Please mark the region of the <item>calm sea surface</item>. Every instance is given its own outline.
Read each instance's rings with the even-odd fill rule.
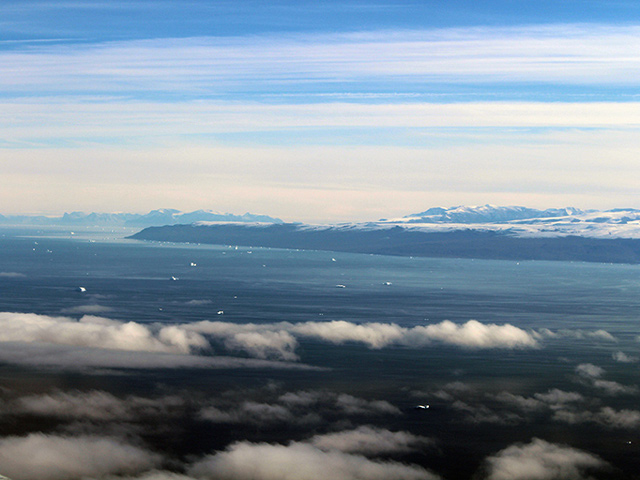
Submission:
[[[417,346],[394,343],[375,349],[361,342],[333,343],[313,337],[298,337],[297,363],[322,369],[236,368],[105,369],[85,371],[5,363],[0,365],[0,385],[7,398],[58,392],[106,392],[118,398],[139,397],[158,399],[173,395],[196,399],[190,408],[166,414],[166,428],[137,434],[148,447],[176,461],[221,450],[234,441],[279,442],[301,441],[317,434],[368,425],[430,438],[430,445],[400,454],[386,454],[382,458],[423,466],[447,479],[472,478],[482,467],[484,459],[513,444],[527,444],[535,438],[589,452],[612,465],[612,478],[635,478],[640,469],[640,419],[632,416],[639,408],[638,352],[640,329],[640,266],[557,262],[525,262],[414,258],[221,246],[149,244],[121,239],[127,232],[82,232],[4,229],[0,238],[0,311],[80,318],[86,314],[142,324],[185,324],[202,321],[259,324],[344,321],[356,324],[379,323],[409,328],[451,321],[459,325],[474,319],[483,324],[511,325],[536,335],[537,348],[467,348],[441,342]],[[324,403],[313,404],[322,421],[278,421],[235,420],[209,421],[194,413],[202,402],[212,402],[220,412],[242,402],[284,407],[283,395],[302,392],[323,392]],[[72,431],[69,419],[3,415],[0,419],[3,437]],[[388,402],[396,411],[354,409],[343,415],[332,399],[344,394],[365,402]],[[213,343],[217,355],[250,358],[250,354]],[[574,395],[573,400],[548,400],[555,390]],[[113,434],[117,421],[92,426]],[[429,410],[415,410],[417,404],[429,404]],[[584,364],[597,369],[586,374]],[[141,425],[150,420],[127,420]]]

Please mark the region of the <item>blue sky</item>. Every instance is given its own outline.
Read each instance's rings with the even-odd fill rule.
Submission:
[[[142,211],[161,207],[261,213],[310,222],[365,220],[403,215],[438,205],[479,204],[522,204],[541,207],[574,206],[585,208],[640,207],[637,191],[640,112],[640,3],[628,1],[217,1],[3,1],[0,22],[0,172],[6,186],[0,194],[4,213],[61,213],[65,211]]]

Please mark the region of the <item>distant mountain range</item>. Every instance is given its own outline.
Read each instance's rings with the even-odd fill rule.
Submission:
[[[431,208],[423,212],[404,216],[403,220],[414,223],[496,223],[544,218],[552,218],[582,215],[593,211],[584,211],[570,207],[565,208],[541,210],[519,206],[501,206],[485,205],[472,207],[466,206],[460,206],[448,208],[440,207]]]
[[[328,225],[308,225],[297,223],[267,224],[233,224],[197,222],[192,224],[147,228],[129,238],[143,240],[319,250],[411,256],[520,260],[555,260],[624,263],[640,263],[640,209],[617,209],[605,211],[586,211],[570,208],[539,210],[522,207],[499,207],[486,205],[479,207],[432,208],[422,212],[395,219],[385,219],[375,222]]]
[[[530,237],[575,236],[602,238],[640,238],[640,209],[628,208],[618,208],[604,211],[596,210],[581,210],[573,207],[541,210],[518,206],[500,206],[486,205],[473,207],[461,206],[447,208],[439,207],[431,208],[423,212],[408,215],[400,218],[379,220],[378,225],[397,225],[427,231],[448,231],[464,228],[478,229],[488,231],[502,232],[514,236]]]
[[[126,213],[95,213],[74,212],[55,217],[18,215],[10,216],[0,215],[0,225],[30,225],[53,226],[109,226],[142,227],[181,224],[190,224],[196,222],[248,222],[271,223],[283,223],[282,220],[265,215],[259,215],[248,213],[241,215],[214,212],[207,210],[199,210],[187,213],[172,209],[157,209],[146,214]]]

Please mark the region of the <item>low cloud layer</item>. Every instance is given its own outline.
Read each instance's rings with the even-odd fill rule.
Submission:
[[[322,450],[336,450],[347,453],[354,453],[368,456],[372,455],[406,453],[417,450],[423,447],[434,445],[434,440],[402,431],[396,432],[369,426],[361,426],[356,429],[313,436],[309,442],[316,447]]]
[[[300,364],[223,356],[210,356],[211,344],[203,335],[177,325],[144,324],[133,322],[122,322],[103,317],[85,315],[78,320],[63,316],[56,317],[27,313],[0,312],[0,362],[23,365],[71,369],[96,368],[289,368],[301,369],[315,368]]]
[[[453,383],[431,394],[433,397],[447,402],[449,408],[463,416],[464,421],[475,424],[484,424],[515,425],[541,421],[543,418],[548,421],[573,425],[584,424],[597,425],[602,428],[631,430],[640,426],[640,411],[628,409],[616,409],[609,406],[602,406],[600,399],[588,398],[579,393],[557,389],[551,389],[543,393],[536,393],[531,396],[523,396],[504,391],[495,394],[478,391],[460,383]],[[605,372],[597,366],[590,365],[581,369],[601,376]],[[604,391],[605,395],[610,396],[610,392]],[[617,388],[630,388],[621,385]]]
[[[158,398],[151,398],[135,396],[120,398],[104,391],[74,392],[55,391],[51,393],[25,396],[6,402],[6,410],[12,414],[24,414],[72,420],[113,421],[119,422],[137,420],[147,417],[166,417],[175,411],[182,411],[188,403],[186,399],[180,396],[166,396]]]
[[[150,327],[134,322],[121,322],[102,317],[84,316],[78,320],[67,317],[55,317],[25,313],[0,312],[0,342],[14,342],[41,343],[105,349],[180,354],[188,354],[200,348],[205,348],[210,345],[201,335],[172,326],[162,327],[154,332]]]
[[[586,480],[591,478],[589,471],[606,469],[608,465],[605,461],[594,455],[571,447],[551,443],[538,439],[533,439],[531,443],[524,445],[512,445],[499,452],[486,460],[487,474],[487,480]]]
[[[161,461],[160,456],[120,440],[104,437],[86,436],[70,437],[35,433],[24,437],[6,437],[0,440],[0,462],[2,473],[14,480],[70,480],[90,477],[94,478],[120,474],[135,474],[159,466]]]
[[[383,416],[396,416],[402,414],[398,408],[386,401],[380,400],[370,400],[343,393],[312,391],[288,392],[269,402],[260,402],[252,400],[245,400],[237,401],[234,397],[229,403],[206,406],[200,410],[199,415],[202,419],[215,423],[243,424],[263,426],[280,424],[309,426],[314,425],[326,424],[330,418],[339,419],[356,416],[364,417]]]
[[[24,313],[0,312],[0,340],[5,346],[0,353],[0,361],[33,365],[40,363],[46,366],[80,365],[137,368],[242,366],[269,367],[280,365],[287,369],[292,367],[284,362],[298,361],[298,339],[303,338],[335,344],[358,343],[375,350],[395,345],[417,348],[445,345],[468,349],[524,349],[539,348],[543,339],[565,335],[546,331],[528,331],[510,324],[487,324],[472,320],[459,324],[449,321],[409,328],[392,323],[356,323],[344,321],[310,322],[293,323],[283,322],[261,324],[208,321],[172,325],[149,323],[123,322],[93,315],[84,315],[79,319],[63,316],[52,316]],[[66,311],[71,313],[98,312],[104,308],[97,304],[74,307]],[[255,360],[225,356],[211,357],[213,349],[250,356]],[[595,338],[609,341],[610,335],[602,330],[592,334],[580,333],[583,338]],[[27,344],[28,355],[22,354],[10,345]]]
[[[0,362],[34,367],[57,368],[66,370],[107,369],[155,369],[194,368],[215,369],[238,368],[323,370],[322,369],[304,364],[286,362],[239,358],[223,356],[208,356],[114,350],[108,349],[74,347],[63,345],[31,344],[19,343],[3,343],[0,352]]]
[[[403,464],[391,461],[376,461],[363,456],[335,450],[323,450],[309,443],[295,442],[285,445],[243,442],[239,442],[232,445],[226,450],[207,457],[192,466],[189,471],[190,475],[200,478],[224,480],[316,480],[320,478],[329,478],[345,480],[387,480],[392,478],[398,480],[435,480],[439,477],[418,466]]]
[[[393,345],[405,345],[417,348],[437,344],[453,345],[458,347],[479,349],[492,348],[534,348],[539,346],[534,334],[509,324],[500,325],[486,324],[471,320],[463,324],[456,324],[450,321],[444,321],[437,324],[407,328],[391,323],[370,323],[360,324],[344,321],[312,322],[291,323],[285,322],[266,324],[243,324],[203,321],[181,326],[184,329],[220,339],[227,348],[244,351],[259,358],[278,358],[287,360],[296,359],[295,349],[298,345],[296,337],[310,338],[337,344],[352,342],[361,343],[373,349],[378,349]]]
[[[631,385],[624,385],[618,382],[601,378],[605,372],[604,368],[588,363],[578,365],[575,370],[581,380],[585,383],[601,391],[610,396],[625,395],[634,394],[638,392],[638,387]]]

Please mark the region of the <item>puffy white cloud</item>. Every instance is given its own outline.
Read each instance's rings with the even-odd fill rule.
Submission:
[[[233,350],[242,350],[258,358],[277,358],[285,360],[294,360],[298,358],[294,351],[298,344],[296,340],[287,330],[292,324],[285,322],[277,324],[241,324],[226,322],[217,322],[203,321],[181,326],[182,329],[203,334],[222,340],[226,348]]]
[[[607,342],[617,342],[618,340],[611,334],[603,329],[591,330],[575,329],[577,330],[562,329],[557,331],[553,331],[546,328],[542,328],[537,331],[537,333],[540,337],[559,338],[571,338],[581,340],[597,340]]]
[[[531,443],[524,445],[518,444],[507,447],[486,460],[487,470],[487,480],[564,480],[568,479],[577,480],[592,478],[587,474],[587,470],[603,469],[609,466],[605,461],[594,455],[568,446],[554,444],[538,439],[533,439]]]
[[[71,437],[37,434],[32,434],[25,437],[6,437],[0,440],[0,463],[3,473],[13,480],[70,480],[91,477],[93,478],[117,474],[136,474],[158,466],[161,460],[158,455],[120,440],[104,437],[87,436]]]
[[[173,326],[159,328],[157,334],[148,326],[133,322],[121,322],[102,317],[84,316],[79,320],[66,317],[55,317],[26,313],[0,312],[0,342],[20,342],[53,344],[119,350],[186,354],[196,349],[209,347],[209,343],[199,334],[178,329]]]
[[[608,395],[614,396],[624,394],[635,394],[639,389],[635,386],[624,385],[614,381],[609,380],[605,380],[601,378],[605,371],[603,368],[592,364],[586,363],[588,364],[581,364],[576,367],[576,373],[581,377],[583,381],[598,389],[602,390]]]
[[[308,322],[292,325],[291,330],[296,333],[303,336],[317,338],[337,344],[348,342],[358,342],[363,343],[372,348],[380,348],[385,347],[393,343],[402,341],[405,337],[407,333],[407,329],[394,324],[375,323],[357,324],[351,322],[341,321],[332,321],[328,322]]]
[[[537,399],[548,404],[553,405],[559,405],[576,402],[580,402],[584,401],[584,397],[580,394],[576,392],[569,392],[561,390],[555,388],[550,390],[546,393],[535,393],[534,396]]]
[[[362,343],[373,349],[379,349],[394,344],[420,347],[436,343],[441,343],[468,348],[534,348],[538,346],[535,334],[511,325],[484,324],[474,320],[461,324],[446,321],[432,325],[407,328],[391,323],[368,323],[360,324],[344,321],[312,322],[291,323],[285,322],[266,324],[240,324],[204,321],[181,326],[181,328],[221,339],[228,348],[241,349],[260,358],[276,357],[288,360],[295,358],[294,348],[298,345],[295,336],[312,338],[337,344],[352,342]]]
[[[392,478],[398,480],[435,480],[439,477],[418,466],[388,461],[375,461],[362,456],[333,450],[325,451],[307,443],[294,442],[288,445],[262,444],[240,442],[232,445],[226,450],[207,457],[193,465],[189,470],[190,475],[203,479],[230,480],[316,480],[320,478],[330,478],[344,480],[387,480]]]
[[[437,341],[462,347],[477,348],[519,348],[534,347],[538,345],[536,340],[532,334],[510,324],[501,325],[491,324],[484,324],[474,320],[471,320],[461,325],[448,321],[422,327],[414,327],[408,343],[415,341],[419,343]]]
[[[640,359],[637,357],[628,355],[621,351],[618,351],[612,354],[612,358],[616,361],[622,363],[635,363],[639,361]]]
[[[308,442],[322,450],[336,450],[347,453],[356,453],[366,455],[405,453],[417,450],[423,447],[433,445],[434,440],[402,431],[396,432],[369,426],[361,426],[355,429],[313,436]]]
[[[37,366],[59,367],[75,369],[88,367],[93,368],[233,368],[238,367],[261,368],[314,368],[306,366],[256,359],[245,359],[220,356],[214,357],[193,354],[210,349],[210,343],[202,334],[179,325],[144,324],[133,322],[122,322],[103,317],[85,315],[78,320],[68,317],[56,317],[27,313],[0,312],[0,340],[3,344],[0,350],[0,362]],[[239,337],[248,350],[260,358],[269,356],[270,347],[249,336]],[[271,342],[280,342],[280,346],[289,344],[288,337],[269,333],[264,337]],[[292,355],[281,354],[278,358],[293,359]]]
[[[583,377],[588,378],[598,378],[602,376],[605,372],[603,368],[589,363],[581,364],[576,367],[576,373]]]
[[[604,407],[597,411],[593,412],[589,411],[561,410],[554,413],[554,420],[570,424],[594,423],[602,426],[608,428],[634,429],[640,426],[640,411],[624,409],[620,410],[616,410],[610,407]]]

